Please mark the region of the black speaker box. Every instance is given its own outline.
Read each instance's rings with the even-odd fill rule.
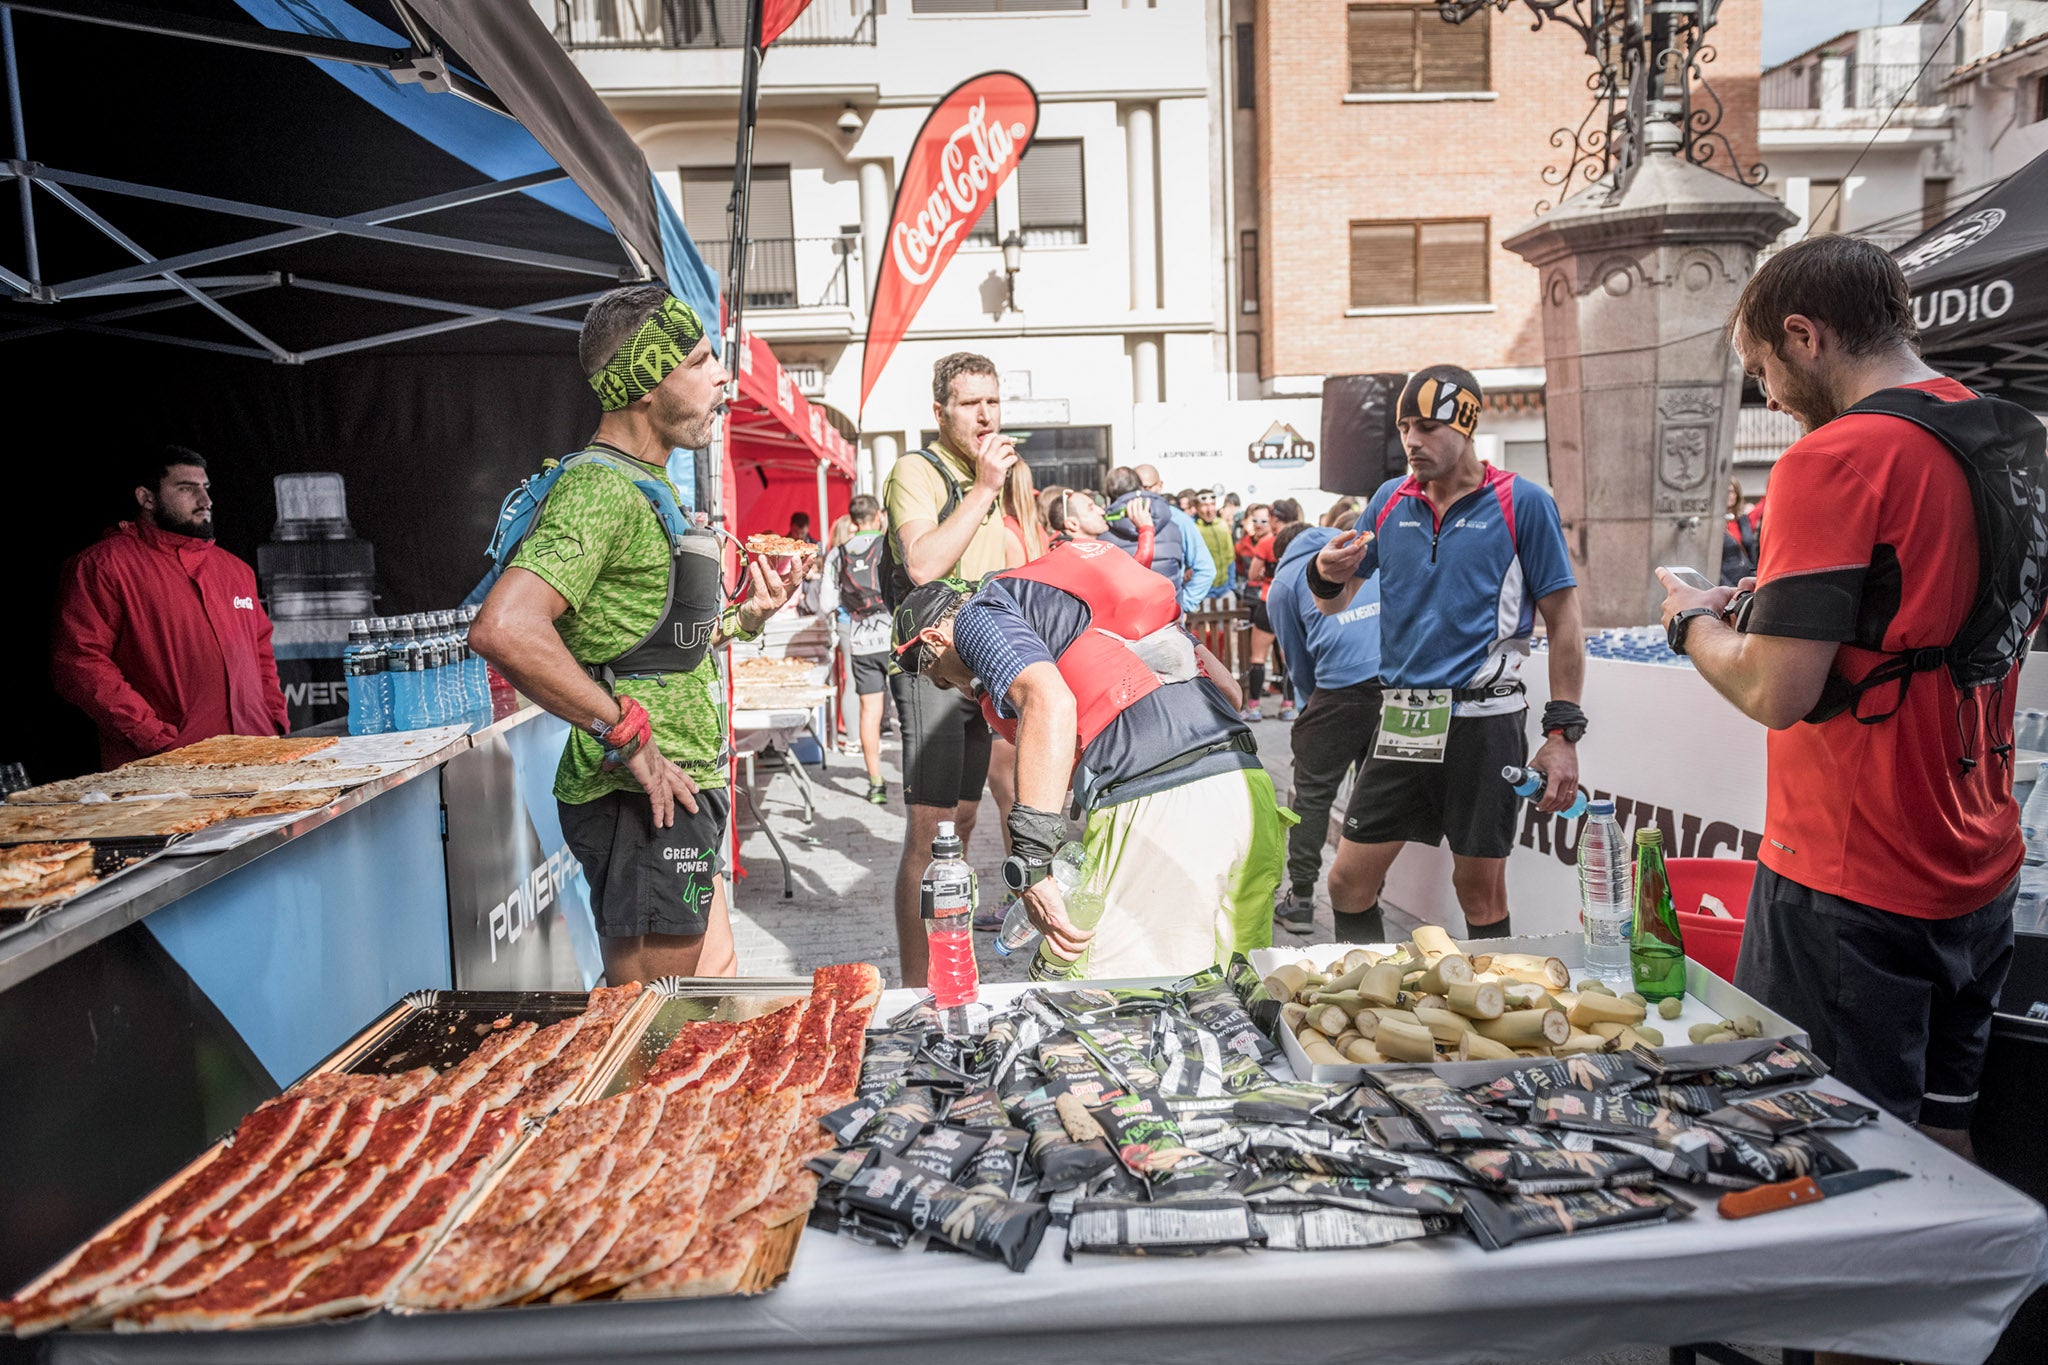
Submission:
[[[1396,425],[1396,404],[1408,376],[1400,372],[1326,377],[1323,390],[1320,488],[1326,492],[1349,495],[1371,495],[1388,479],[1406,473],[1406,461]]]

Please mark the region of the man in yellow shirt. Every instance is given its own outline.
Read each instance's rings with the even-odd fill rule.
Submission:
[[[885,480],[883,498],[889,523],[884,591],[893,608],[917,585],[949,577],[975,582],[1006,567],[1000,496],[1006,474],[1019,458],[1013,440],[1002,433],[997,369],[986,357],[960,351],[941,358],[933,371],[934,414],[939,434],[932,447],[898,459]],[[924,986],[927,970],[925,940],[920,917],[920,877],[940,822],[953,821],[963,844],[970,840],[989,767],[992,737],[975,699],[940,689],[917,673],[899,673],[889,679],[903,729],[903,779],[907,815],[905,841],[894,894],[903,984]]]

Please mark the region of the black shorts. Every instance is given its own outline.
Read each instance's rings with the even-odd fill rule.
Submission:
[[[851,655],[851,674],[856,694],[862,696],[879,694],[886,691],[888,654]]]
[[[1266,600],[1261,597],[1254,599],[1250,614],[1250,622],[1255,629],[1273,634],[1272,624]]]
[[[2017,879],[1988,904],[1955,919],[1927,920],[1890,912],[1810,889],[1759,864],[1747,910],[1734,984],[1810,1033],[1815,1051],[1840,1079],[1903,1121],[1963,1130],[1971,1123],[1993,1016],[2012,958]]]
[[[639,791],[613,791],[585,804],[557,803],[567,845],[581,864],[590,888],[593,913],[600,936],[619,939],[655,934],[695,937],[706,933],[726,835],[729,795],[724,788],[699,791],[694,816],[678,803],[671,827],[655,830],[648,798]]]
[[[940,688],[920,674],[897,673],[889,679],[903,731],[903,784],[906,805],[949,807],[981,799],[990,763],[992,736],[977,702],[959,692]]]
[[[1454,855],[1479,858],[1506,858],[1511,850],[1519,798],[1501,776],[1501,768],[1527,762],[1526,709],[1505,715],[1451,718],[1444,762],[1428,763],[1372,758],[1367,761],[1354,784],[1344,823],[1344,839],[1359,843],[1414,842],[1433,846],[1447,839]]]

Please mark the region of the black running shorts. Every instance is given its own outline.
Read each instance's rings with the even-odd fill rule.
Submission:
[[[904,797],[907,805],[950,807],[980,800],[990,764],[992,735],[976,700],[957,691],[940,688],[921,674],[897,673],[889,681],[902,725]]]
[[[698,792],[694,816],[678,802],[670,828],[655,830],[648,797],[640,791],[613,791],[582,804],[557,803],[566,842],[585,871],[598,933],[605,938],[628,938],[654,934],[694,937],[706,934],[722,853],[729,808],[729,792],[719,787]]]
[[[1447,840],[1454,855],[1481,858],[1505,858],[1511,852],[1518,796],[1501,776],[1502,767],[1526,763],[1526,709],[1504,715],[1451,718],[1445,758],[1440,764],[1371,758],[1366,762],[1354,784],[1344,823],[1344,839],[1359,843],[1414,842],[1433,846]]]

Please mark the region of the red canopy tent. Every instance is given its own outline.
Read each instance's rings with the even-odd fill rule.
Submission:
[[[807,512],[812,520],[815,539],[825,541],[832,521],[847,511],[856,470],[854,447],[795,386],[764,340],[750,335],[739,350],[738,396],[730,405],[726,432],[722,495],[727,526],[741,539],[759,532],[784,533],[794,512]]]

